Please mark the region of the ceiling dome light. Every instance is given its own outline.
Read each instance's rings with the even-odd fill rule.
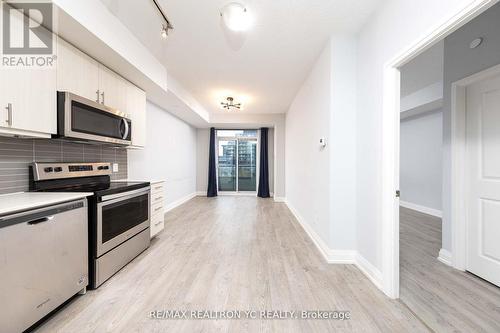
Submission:
[[[253,22],[251,15],[245,6],[240,3],[235,2],[231,2],[222,8],[220,14],[223,22],[226,27],[231,30],[236,32],[240,32],[248,30],[251,26]]]

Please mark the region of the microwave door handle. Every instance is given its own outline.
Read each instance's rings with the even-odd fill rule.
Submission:
[[[129,132],[129,125],[127,119],[123,118],[122,119],[123,124],[124,122],[125,129],[125,133],[124,133],[122,138],[125,140],[127,139]]]

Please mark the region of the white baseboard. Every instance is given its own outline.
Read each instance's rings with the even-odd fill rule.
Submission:
[[[284,197],[274,197],[274,200],[275,202],[286,203],[286,198]]]
[[[368,278],[378,289],[383,290],[382,285],[383,287],[383,280],[381,271],[379,270],[372,264],[361,255],[357,252],[356,259],[356,265]]]
[[[440,210],[435,209],[416,204],[404,201],[400,201],[400,206],[417,211],[423,213],[437,217],[442,218],[442,211]]]
[[[194,192],[169,204],[167,205],[165,209],[165,213],[168,212],[173,209],[192,199],[197,196],[197,192]]]
[[[206,196],[207,194],[207,192],[205,191],[197,191],[196,194],[196,196]]]
[[[354,250],[338,250],[330,249],[317,233],[307,224],[298,212],[290,203],[285,200],[287,206],[303,229],[315,245],[326,261],[330,264],[349,264],[356,265],[367,278],[378,288],[382,291],[382,275],[380,271],[356,251]]]
[[[257,196],[257,192],[220,192],[219,190],[218,195],[219,196],[234,196],[251,197],[255,197]]]
[[[449,266],[452,266],[452,255],[450,251],[444,249],[440,249],[438,258],[437,259],[441,262]]]

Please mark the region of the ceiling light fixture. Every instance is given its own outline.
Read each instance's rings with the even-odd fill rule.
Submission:
[[[152,0],[152,1],[156,7],[162,18],[165,22],[162,26],[161,31],[161,37],[166,40],[169,34],[169,30],[173,30],[174,28],[173,26],[164,12],[158,3],[157,0]]]
[[[234,98],[232,97],[227,97],[227,102],[221,102],[221,104],[223,108],[228,110],[235,109],[241,109],[241,103],[234,103]]]
[[[220,12],[220,15],[225,26],[229,29],[236,32],[240,32],[248,30],[251,26],[253,22],[252,16],[249,12],[247,8],[242,4],[237,2],[231,2],[223,7]]]
[[[168,35],[168,28],[164,25],[163,24],[161,32],[161,36],[163,39],[167,39]]]

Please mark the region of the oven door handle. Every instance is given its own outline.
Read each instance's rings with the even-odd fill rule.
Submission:
[[[143,188],[137,190],[129,191],[117,194],[106,195],[101,197],[101,201],[102,202],[97,205],[103,206],[114,203],[115,202],[132,198],[145,194],[149,193],[150,191],[150,186]]]

